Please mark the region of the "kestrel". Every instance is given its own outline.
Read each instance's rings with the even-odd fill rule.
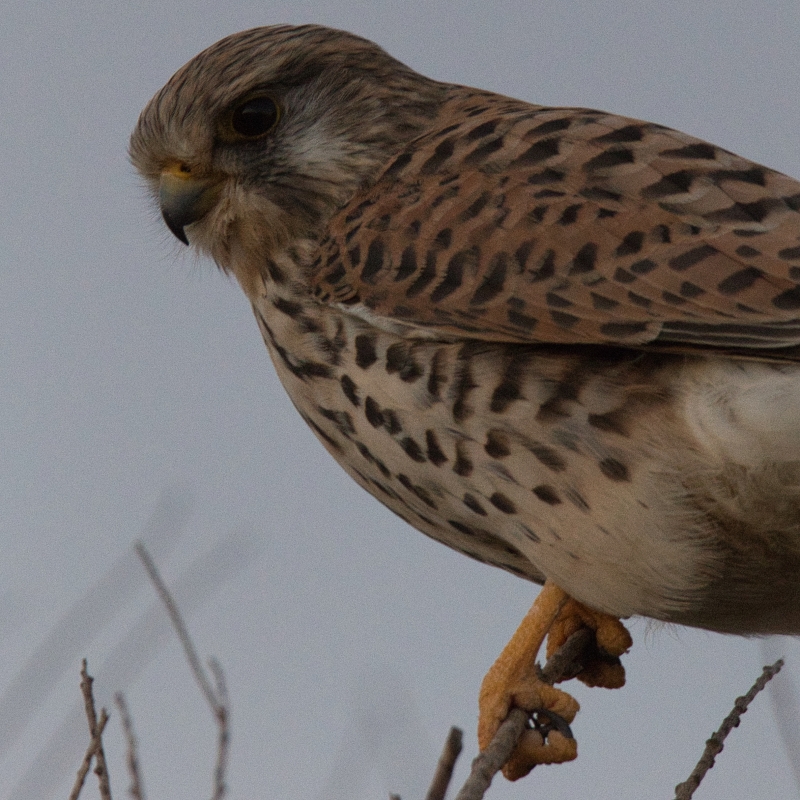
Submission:
[[[210,47],[181,68],[142,112],[129,146],[133,162],[153,191],[169,230],[235,276],[249,299],[276,370],[297,409],[333,457],[357,482],[416,529],[472,557],[546,586],[482,685],[479,742],[484,747],[512,705],[548,709],[571,721],[578,707],[569,695],[539,682],[532,662],[549,629],[553,647],[581,624],[595,630],[600,647],[618,657],[631,643],[618,619],[635,615],[735,634],[800,633],[800,182],[665,126],[586,109],[545,107],[423,77],[357,35],[316,26],[274,26],[237,33]],[[576,743],[564,734],[527,732],[505,770],[508,777],[525,775],[532,765],[575,757]],[[625,680],[618,665],[584,676],[596,684],[618,686]]]

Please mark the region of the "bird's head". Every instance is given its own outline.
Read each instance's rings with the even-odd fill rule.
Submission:
[[[368,41],[348,33],[316,26],[257,28],[230,36],[206,49],[180,69],[143,109],[130,141],[131,160],[152,190],[169,229],[183,242],[211,255],[223,269],[239,273],[243,262],[264,270],[264,263],[278,251],[295,243],[318,239],[329,217],[361,188],[373,182],[389,158],[428,127],[447,87],[417,74]]]

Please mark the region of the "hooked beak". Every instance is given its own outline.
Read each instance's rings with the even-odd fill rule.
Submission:
[[[221,181],[217,178],[197,178],[183,164],[174,164],[164,169],[161,174],[159,188],[159,204],[164,221],[171,232],[184,244],[190,244],[185,232],[185,227],[201,219],[215,205],[221,190]]]

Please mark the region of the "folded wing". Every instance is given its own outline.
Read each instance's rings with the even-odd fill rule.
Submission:
[[[446,338],[452,336],[526,343],[601,344],[675,349],[708,348],[762,357],[799,358],[800,335],[800,182],[724,150],[663,126],[590,110],[540,107],[458,86],[443,109],[438,127],[416,140],[389,165],[381,178],[334,217],[312,270],[316,296],[323,302],[341,304],[386,326],[405,326],[414,334]]]

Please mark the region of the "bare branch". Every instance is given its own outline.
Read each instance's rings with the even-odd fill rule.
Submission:
[[[223,670],[218,662],[212,658],[208,663],[216,684],[215,695],[218,699],[214,711],[218,729],[218,739],[217,758],[214,775],[214,789],[213,800],[222,800],[226,792],[225,778],[228,759],[230,739],[229,722],[229,698]]]
[[[552,684],[573,678],[581,672],[585,665],[586,658],[595,649],[596,645],[594,632],[587,628],[581,628],[566,640],[562,646],[549,658],[544,666],[540,671],[540,678],[547,683]]]
[[[756,695],[763,690],[768,682],[780,671],[785,663],[780,659],[770,666],[764,666],[762,674],[757,680],[745,696],[736,699],[733,710],[723,721],[719,729],[707,740],[705,749],[698,763],[687,780],[675,787],[675,800],[690,800],[706,774],[714,765],[716,756],[723,750],[725,739],[733,728],[738,726],[742,716]]]
[[[87,775],[91,766],[91,762],[94,754],[94,741],[91,740],[78,771],[75,782],[69,796],[69,800],[78,800],[81,791]]]
[[[496,733],[488,747],[473,760],[470,775],[455,800],[481,800],[489,787],[494,776],[508,760],[527,725],[529,713],[519,708],[513,708]]]
[[[77,775],[76,780],[69,796],[69,800],[76,800],[79,796],[87,774],[91,766],[91,762],[95,755],[97,750],[97,739],[92,738],[85,754]],[[101,709],[101,714],[98,723],[98,734],[102,734],[106,724],[109,719],[105,709]],[[101,795],[104,800],[106,799],[106,795]],[[110,793],[107,797],[110,800]]]
[[[463,733],[459,728],[451,727],[442,752],[437,765],[433,780],[426,796],[426,800],[444,800],[453,772],[456,762],[462,750]]]
[[[127,744],[126,749],[126,760],[131,783],[128,792],[132,800],[146,800],[139,766],[137,741],[134,733],[131,718],[123,694],[119,691],[115,696],[115,702],[120,713],[123,730]]]
[[[145,568],[147,573],[166,609],[183,648],[192,673],[212,710],[216,709],[217,699],[208,676],[203,668],[195,648],[179,610],[167,587],[143,543],[140,541],[135,543],[134,548]]]
[[[111,795],[109,779],[102,742],[102,734],[108,720],[108,716],[105,708],[101,709],[100,719],[97,718],[92,688],[93,678],[87,673],[87,660],[83,658],[81,672],[81,688],[91,739],[68,800],[77,800],[81,791],[94,757],[96,764],[95,772],[98,777],[100,795],[102,800],[111,800]]]
[[[212,659],[208,664],[216,685],[212,687],[212,682],[202,665],[186,625],[174,600],[143,543],[137,541],[135,549],[169,615],[171,621],[181,643],[192,673],[206,700],[213,714],[218,727],[218,740],[217,757],[214,773],[214,787],[212,800],[223,800],[226,791],[225,778],[230,737],[228,724],[230,704],[223,672],[218,662]]]

